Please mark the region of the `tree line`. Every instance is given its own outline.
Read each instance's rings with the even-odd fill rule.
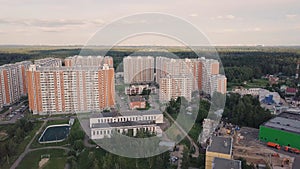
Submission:
[[[254,97],[250,95],[246,95],[242,96],[238,94],[229,94],[226,99],[226,103],[222,119],[227,122],[242,126],[252,127],[255,128],[259,128],[260,125],[265,122],[272,118],[274,116],[267,110],[266,110],[260,106],[260,103],[257,97]]]

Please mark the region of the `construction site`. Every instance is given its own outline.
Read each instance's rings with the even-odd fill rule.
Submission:
[[[222,135],[222,134],[233,137],[233,159],[244,158],[248,164],[252,164],[258,168],[262,168],[285,169],[292,169],[294,160],[294,157],[289,155],[286,153],[282,153],[278,151],[274,148],[269,147],[265,144],[259,141],[258,138],[259,130],[257,129],[244,127],[238,130],[232,129],[232,126],[226,124],[226,127],[220,129],[219,134]]]

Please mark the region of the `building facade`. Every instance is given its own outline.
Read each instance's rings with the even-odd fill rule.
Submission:
[[[50,58],[52,57],[48,58],[40,59],[34,61],[34,64],[39,67],[61,67],[62,65],[62,60],[58,58]]]
[[[4,107],[2,106],[7,106],[17,101],[23,96],[27,95],[27,86],[26,69],[30,66],[28,65],[33,64],[29,61],[25,61],[21,62],[18,62],[14,64],[9,64],[0,66],[0,108]]]
[[[136,135],[137,131],[142,130],[159,134],[163,133],[160,128],[157,124],[163,123],[163,115],[161,111],[155,110],[150,110],[148,111],[140,112],[136,111],[132,111],[128,112],[129,111],[119,113],[109,112],[97,114],[93,114],[89,121],[91,132],[91,139],[97,139],[110,138],[114,132],[122,133],[121,134],[130,132],[131,129],[134,137]]]
[[[154,81],[154,58],[150,56],[145,57],[141,56],[133,57],[135,56],[128,56],[123,59],[124,77],[124,82],[127,84],[135,83],[150,82]]]
[[[211,138],[210,145],[207,147],[206,152],[205,165],[205,169],[213,169],[214,160],[215,158],[230,159],[228,160],[232,159],[232,155],[233,139],[230,137],[220,137],[214,136]]]
[[[227,80],[225,76],[220,74],[220,65],[218,60],[202,58],[194,59],[177,59],[162,57],[156,57],[156,82],[160,84],[160,78],[164,78],[167,75],[177,76],[180,75],[185,75],[189,76],[192,80],[192,90],[194,91],[199,90],[197,91],[202,91],[208,94],[212,94],[213,92],[217,91],[221,93],[226,93],[227,84]]]
[[[157,57],[156,60],[156,82],[160,84],[160,79],[166,77],[167,75],[176,76],[184,75],[189,76],[192,81],[192,86],[193,90],[196,90],[202,87],[202,68],[201,64],[198,59],[177,59],[162,57]]]
[[[287,111],[280,114],[274,118],[265,123],[260,126],[259,137],[260,141],[265,142],[273,142],[278,144],[282,146],[286,146],[294,148],[300,149],[300,143],[299,145],[300,139],[300,114],[299,110],[298,112]]]
[[[189,101],[191,101],[192,89],[192,80],[190,77],[182,75],[183,76],[173,76],[167,75],[166,77],[160,78],[160,82],[159,99],[161,102],[167,102],[171,100],[172,98],[175,99],[179,97],[183,97]]]
[[[145,109],[146,107],[146,99],[144,97],[140,96],[130,96],[129,98],[130,102],[129,105],[130,109]]]
[[[101,67],[38,67],[32,64],[27,72],[28,82],[28,87],[29,109],[35,114],[60,113],[69,113],[90,111],[107,109],[113,107],[115,103],[114,96],[115,92],[114,87],[114,69],[109,67],[106,63]]]
[[[226,94],[227,90],[227,79],[224,75],[218,74],[216,75],[212,75],[211,78],[211,88],[210,86],[211,90],[210,93],[212,96],[213,92],[217,92],[222,94]]]
[[[80,56],[76,55],[76,56],[69,57],[64,60],[65,66],[67,67],[78,66],[76,67],[89,66],[94,66],[98,67],[102,65],[107,64],[111,69],[113,66],[113,58],[109,56]]]

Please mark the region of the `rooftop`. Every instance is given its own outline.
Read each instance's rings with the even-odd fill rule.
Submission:
[[[263,126],[269,127],[285,131],[296,133],[300,134],[300,112],[283,112],[276,117],[263,124]]]
[[[220,153],[225,154],[230,154],[231,156],[232,150],[232,138],[228,137],[221,137],[213,136],[211,139],[211,144],[208,146],[207,151],[212,152]]]
[[[295,88],[287,88],[286,91],[288,93],[297,93],[297,89]]]
[[[213,161],[213,169],[241,169],[241,161],[237,160],[226,159],[215,157]]]
[[[136,116],[151,115],[155,115],[162,114],[162,112],[158,110],[152,110],[142,111],[132,110],[132,111],[116,112],[107,112],[97,113],[91,114],[91,118],[97,118],[106,117],[110,117],[127,116]]]
[[[92,124],[92,128],[103,128],[118,127],[122,127],[139,126],[143,126],[148,125],[146,126],[153,125],[157,125],[154,122],[150,121],[125,121],[127,122],[123,122],[109,123],[100,123]]]
[[[146,100],[144,97],[140,96],[131,96],[130,98],[130,102],[145,102]]]

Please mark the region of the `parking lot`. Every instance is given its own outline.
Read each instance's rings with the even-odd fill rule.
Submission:
[[[9,124],[14,123],[19,119],[23,118],[24,116],[25,111],[28,109],[28,106],[23,103],[26,101],[21,102],[21,103],[10,106],[8,110],[2,114],[0,116],[0,124]]]

